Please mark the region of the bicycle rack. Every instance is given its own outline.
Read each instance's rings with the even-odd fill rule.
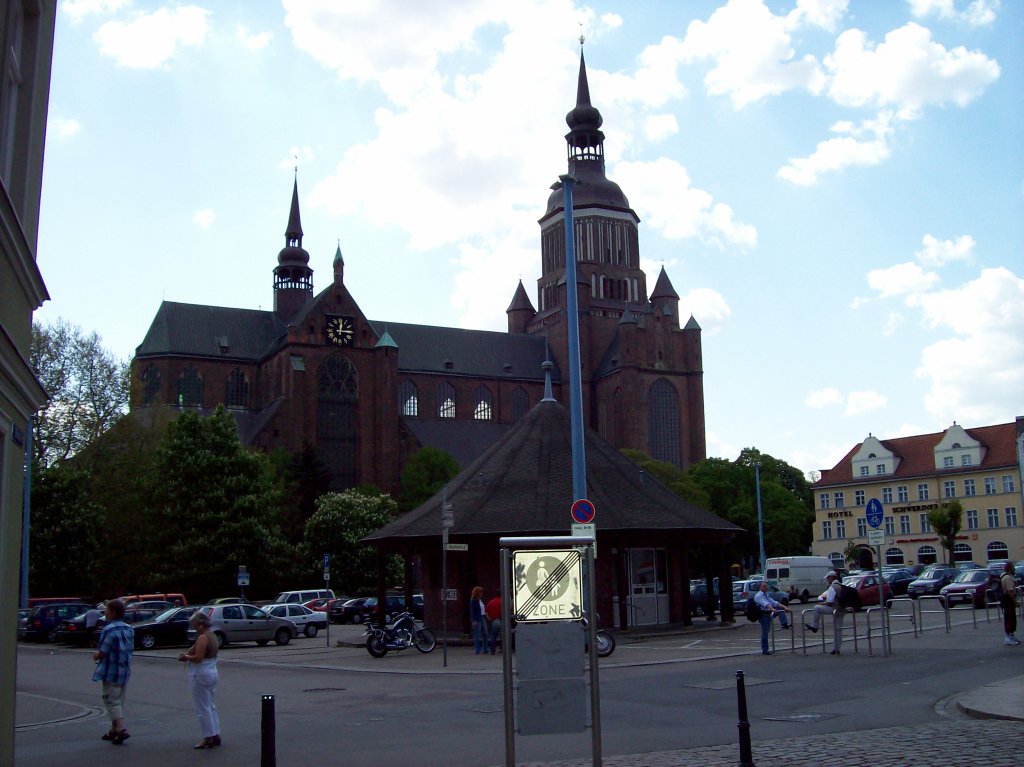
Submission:
[[[916,601],[908,597],[897,597],[892,599],[888,600],[890,636],[893,619],[908,617],[913,627],[915,639],[919,636],[918,622],[916,612]],[[893,611],[904,606],[910,606],[910,615],[897,614],[893,614]]]
[[[951,630],[951,626],[949,614],[949,607],[944,597],[940,595],[923,595],[917,599],[917,615],[921,633],[925,631],[925,626],[923,618],[923,614],[938,614],[940,613],[944,615],[945,629],[948,634]],[[923,604],[927,601],[938,601],[942,608],[941,610],[928,610],[924,609]]]

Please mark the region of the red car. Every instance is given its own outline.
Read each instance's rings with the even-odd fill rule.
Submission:
[[[991,571],[979,568],[964,571],[953,581],[942,588],[939,593],[950,607],[960,604],[968,604],[978,608],[985,607],[986,592],[994,583],[996,579]]]
[[[329,613],[331,607],[334,603],[348,599],[348,597],[341,597],[337,598],[321,598],[310,600],[302,605],[311,610],[319,612]]]
[[[855,588],[859,592],[863,607],[879,605],[879,592],[878,577],[876,573],[866,573],[866,574],[846,576],[841,582],[845,585]],[[892,589],[889,583],[884,583],[884,596],[887,600],[892,597]]]

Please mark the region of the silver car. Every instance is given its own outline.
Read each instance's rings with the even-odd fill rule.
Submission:
[[[316,636],[319,630],[326,630],[328,626],[328,617],[326,613],[312,610],[302,605],[296,604],[270,604],[263,608],[269,615],[281,618],[286,618],[296,625],[297,629],[301,631],[308,637],[312,638]]]
[[[252,641],[261,646],[273,641],[278,645],[286,645],[296,636],[297,630],[295,624],[289,620],[269,615],[264,611],[250,604],[229,604],[225,605],[204,605],[196,611],[206,614],[211,620],[211,630],[217,639],[219,648],[231,643]],[[191,627],[188,631],[188,641],[194,641],[198,634]]]

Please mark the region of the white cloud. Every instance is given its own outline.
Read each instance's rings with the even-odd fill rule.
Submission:
[[[969,235],[963,235],[956,240],[939,240],[930,234],[926,234],[922,239],[923,248],[919,251],[915,252],[915,256],[920,263],[928,267],[937,267],[953,261],[969,260],[972,256],[975,240]]]
[[[887,398],[883,395],[873,390],[849,392],[846,401],[846,407],[844,411],[844,416],[858,416],[883,408],[887,403]]]
[[[272,38],[272,33],[266,31],[258,33],[251,33],[246,26],[241,24],[236,27],[236,36],[248,50],[258,50],[266,47]]]
[[[901,312],[893,311],[888,314],[883,325],[883,335],[890,336],[894,334],[899,328],[905,324],[905,317]]]
[[[644,122],[643,131],[646,138],[653,141],[665,139],[678,133],[679,127],[675,115],[669,114],[653,115],[646,118]]]
[[[939,280],[938,275],[933,272],[927,272],[918,265],[913,263],[902,263],[888,268],[870,270],[867,275],[867,281],[870,287],[880,292],[879,298],[902,296],[915,297],[933,287]]]
[[[49,117],[47,125],[47,136],[62,140],[70,138],[78,134],[81,127],[79,121],[73,118],[63,118]]]
[[[741,448],[724,440],[713,430],[707,429],[705,435],[707,457],[713,457],[724,458],[729,460],[733,460],[741,453]]]
[[[838,137],[820,142],[813,153],[805,158],[790,158],[787,164],[777,171],[777,177],[801,186],[809,186],[817,183],[822,174],[841,170],[848,167],[877,165],[889,157],[890,151],[888,144],[893,116],[891,112],[881,112],[875,120],[865,120],[857,127],[846,121],[837,122],[831,129]]]
[[[209,228],[213,223],[215,219],[215,213],[213,209],[208,208],[197,210],[192,219],[194,223],[203,228]]]
[[[818,61],[810,55],[798,59],[792,46],[790,27],[804,17],[819,23],[832,19],[836,3],[804,3],[800,13],[790,19],[773,15],[761,0],[730,0],[713,12],[707,22],[696,20],[688,26],[681,51],[684,62],[709,59],[715,63],[704,79],[708,94],[729,96],[736,108],[794,89],[805,89],[817,94],[825,83]]]
[[[978,26],[990,24],[995,21],[996,15],[1000,5],[999,0],[971,0],[964,11],[956,11],[956,0],[908,0],[912,14],[919,18],[934,15],[940,19],[967,23],[972,26]]]
[[[85,16],[96,14],[110,14],[131,4],[131,0],[65,0],[61,6],[62,11],[75,23],[80,22]]]
[[[153,69],[161,67],[178,53],[180,47],[202,45],[208,32],[207,18],[212,12],[197,6],[190,5],[159,9],[151,13],[134,13],[129,21],[113,21],[103,24],[95,34],[101,54],[115,58],[119,66],[142,69]]]
[[[846,30],[838,37],[833,53],[825,57],[824,64],[829,73],[828,95],[839,105],[854,107],[896,107],[904,118],[913,117],[923,106],[950,104],[965,106],[982,93],[986,86],[997,80],[1001,72],[998,63],[979,52],[970,52],[961,46],[950,50],[932,40],[931,31],[912,22],[885,34],[885,41],[873,47],[862,30],[854,29]]]
[[[695,288],[680,296],[679,311],[680,326],[685,325],[690,315],[695,318],[705,335],[715,335],[728,323],[732,315],[732,311],[725,298],[717,291],[707,288]],[[649,276],[653,273],[648,271]]]
[[[816,26],[828,31],[834,31],[847,11],[849,0],[797,0],[797,6],[786,18],[787,28],[797,28],[804,25]]]
[[[814,390],[808,393],[805,398],[804,404],[811,409],[821,409],[825,407],[842,404],[843,400],[843,396],[839,390],[834,388],[823,388],[825,389]]]

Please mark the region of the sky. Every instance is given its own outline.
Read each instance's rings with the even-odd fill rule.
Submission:
[[[650,286],[663,266],[679,294],[682,319],[692,314],[702,327],[707,455],[731,459],[750,446],[810,473],[830,467],[869,434],[887,438],[1012,421],[1024,411],[1024,5],[1010,0],[640,0],[582,3],[566,0],[245,0],[189,3],[133,0],[64,0],[58,6],[37,259],[51,298],[35,316],[43,324],[62,318],[92,333],[117,357],[131,358],[163,301],[271,310],[273,269],[283,241],[295,173],[315,292],[330,284],[335,249],[343,251],[346,284],[365,315],[376,320],[506,331],[506,309],[521,278],[536,307],[541,218],[553,182],[566,171],[565,115],[574,105],[582,33],[592,101],[603,115],[607,169],[639,216],[641,260]]]

